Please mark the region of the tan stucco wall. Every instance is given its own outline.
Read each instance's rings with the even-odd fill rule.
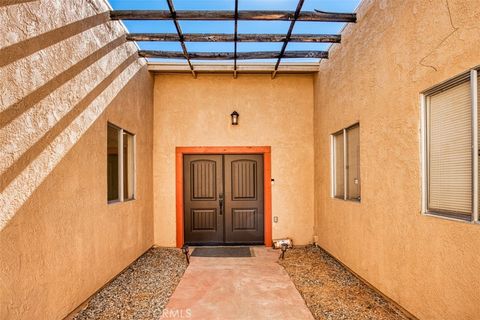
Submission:
[[[135,46],[123,39],[124,30],[118,22],[109,22],[106,13],[108,7],[103,0],[60,1],[54,0],[42,0],[13,5],[0,4],[0,19],[4,36],[0,41],[0,185],[0,319],[61,319],[132,262],[153,244],[152,155],[153,77],[148,73],[145,61],[137,58]],[[137,200],[107,205],[107,120],[136,134],[136,172]]]
[[[420,118],[419,93],[436,84],[480,64],[480,8],[478,0],[392,1],[373,0],[364,2],[360,8],[357,23],[346,28],[341,45],[335,45],[328,61],[323,61],[316,81],[315,114],[315,172],[315,232],[319,237],[319,244],[376,287],[421,319],[478,319],[480,314],[478,295],[480,291],[480,226],[421,215],[420,140]],[[330,134],[360,120],[362,204],[330,199]]]
[[[160,75],[155,77],[154,104],[154,207],[155,244],[165,246],[175,246],[175,146],[272,146],[272,176],[275,180],[272,190],[272,216],[279,216],[279,223],[273,223],[273,238],[291,236],[297,244],[305,244],[311,241],[313,229],[313,79],[311,75],[283,76],[271,81],[270,75],[242,75],[235,79],[230,75],[200,75],[196,80],[190,75]],[[240,113],[239,126],[230,125],[230,114],[234,109]]]
[[[152,81],[145,68],[115,99],[109,107],[58,165],[0,233],[0,306],[0,319],[61,319],[132,262],[153,244],[152,212],[153,204],[151,195],[152,185],[151,173],[152,131],[151,88]],[[106,132],[107,120],[136,134],[136,157],[137,199],[126,203],[107,204]]]

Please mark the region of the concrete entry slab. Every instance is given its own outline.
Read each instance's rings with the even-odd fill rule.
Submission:
[[[217,258],[191,257],[191,263],[171,298],[164,311],[163,319],[174,318],[206,319],[313,319],[313,318],[305,303],[284,269],[276,263],[279,253],[269,248],[261,247],[253,247],[255,256],[248,258]]]

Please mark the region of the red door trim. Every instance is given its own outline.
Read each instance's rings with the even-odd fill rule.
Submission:
[[[179,248],[183,246],[184,240],[184,224],[183,213],[184,209],[183,198],[183,158],[184,154],[263,154],[264,164],[264,236],[265,246],[270,247],[272,244],[272,228],[271,177],[271,146],[252,146],[250,147],[176,147],[176,244]]]

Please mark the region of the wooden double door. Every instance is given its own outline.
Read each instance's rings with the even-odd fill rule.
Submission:
[[[184,231],[185,243],[198,245],[227,244],[264,244],[264,214],[263,155],[247,154],[249,155],[184,155]]]

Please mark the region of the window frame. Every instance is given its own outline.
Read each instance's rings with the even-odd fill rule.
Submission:
[[[422,188],[421,199],[421,212],[423,215],[437,217],[450,220],[471,223],[479,224],[479,183],[478,179],[479,175],[479,152],[478,125],[479,121],[478,108],[478,84],[479,68],[476,67],[432,87],[424,91],[420,94],[420,118],[421,124],[420,131],[421,135],[420,139],[421,157],[421,184]],[[444,91],[448,90],[466,82],[470,83],[471,109],[472,160],[472,171],[471,175],[472,183],[472,215],[467,215],[457,212],[438,209],[431,209],[428,207],[429,199],[429,172],[430,168],[429,145],[430,129],[428,123],[429,119],[430,101],[429,97]]]
[[[348,130],[358,127],[359,130],[358,143],[360,147],[360,122],[358,121],[353,124],[349,126],[335,132],[330,135],[331,144],[331,171],[331,197],[335,199],[357,203],[361,203],[362,198],[361,193],[361,177],[360,180],[360,193],[358,199],[349,198],[348,189],[348,178],[349,178],[347,166],[348,164]],[[336,152],[336,145],[335,138],[339,135],[343,135],[343,184],[344,186],[343,197],[336,195],[336,190],[337,182],[336,175],[337,177],[336,162],[337,155]],[[360,167],[360,159],[359,162],[359,172],[361,172]]]
[[[108,180],[107,183],[107,204],[121,203],[136,200],[136,141],[136,134],[131,133],[131,132],[120,127],[108,121],[107,124],[107,133],[109,127],[115,128],[118,132],[118,173],[118,199],[108,200]],[[125,181],[124,176],[124,141],[123,137],[124,133],[128,134],[132,136],[133,162],[133,174],[133,197],[131,198],[125,199],[124,190],[124,185]],[[108,160],[107,165],[108,167]],[[107,143],[108,146],[108,140]]]

